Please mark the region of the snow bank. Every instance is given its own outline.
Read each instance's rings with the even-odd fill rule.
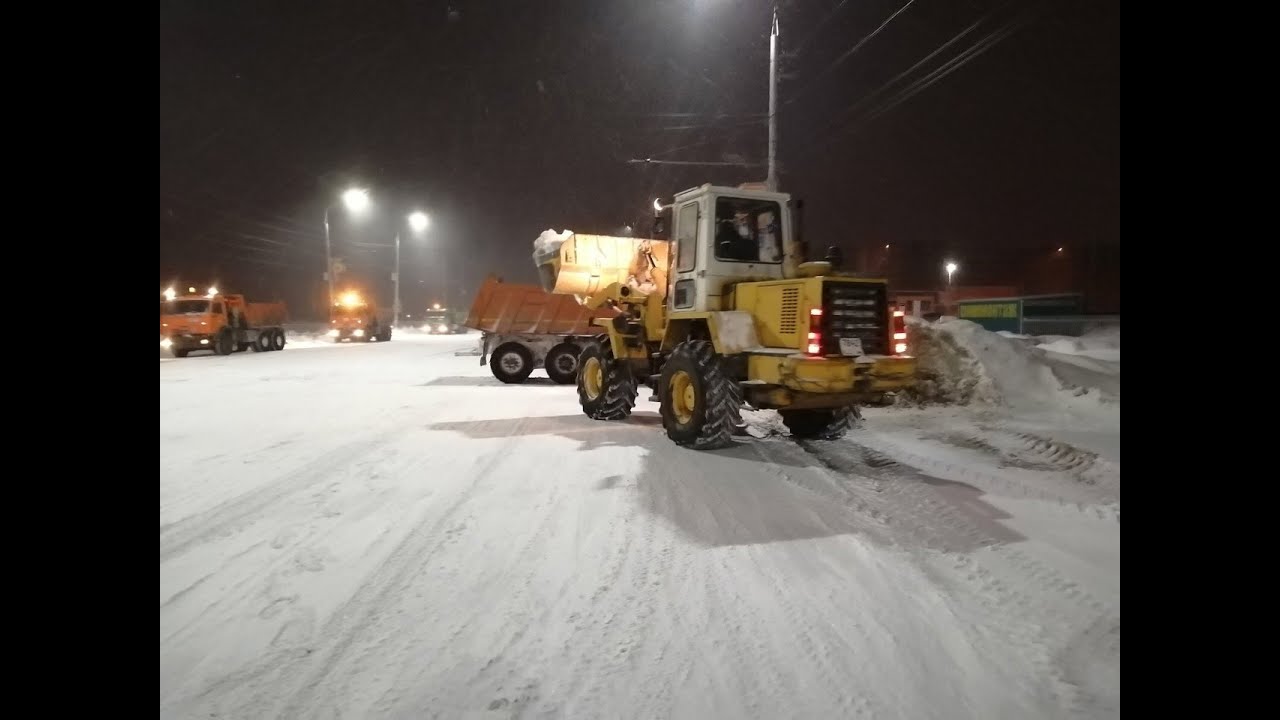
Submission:
[[[1119,375],[1118,331],[1095,337],[1052,339],[1043,344],[1031,344],[1039,340],[988,331],[970,321],[946,317],[932,323],[908,317],[909,332],[914,351],[919,359],[920,384],[917,388],[905,394],[905,401],[917,403],[993,404],[1028,410],[1075,409],[1112,404],[1118,409]],[[1107,350],[1115,356],[1112,362],[1081,363],[1054,357],[1063,354],[1058,348],[1073,350],[1074,354]],[[1080,345],[1066,345],[1064,340],[1070,340]],[[1101,347],[1104,343],[1115,348]]]
[[[1079,337],[1055,336],[1041,336],[1033,339],[1041,350],[1064,355],[1081,356],[1111,362],[1120,362],[1120,332],[1118,327],[1108,327],[1087,333]]]

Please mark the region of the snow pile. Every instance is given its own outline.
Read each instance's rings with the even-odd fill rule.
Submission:
[[[534,248],[533,256],[536,265],[540,265],[547,260],[557,255],[563,242],[573,235],[573,231],[567,230],[557,232],[551,229],[547,229],[540,234],[533,244]]]
[[[913,403],[995,404],[1024,409],[1066,409],[1088,404],[1119,402],[1119,349],[1108,350],[1116,356],[1114,362],[1095,362],[1086,364],[1054,358],[1055,348],[1067,348],[1064,340],[1082,342],[1075,354],[1101,351],[1100,343],[1119,344],[1118,331],[1101,339],[1055,339],[1044,345],[1032,345],[1023,338],[988,331],[970,321],[945,317],[934,323],[908,318],[911,343],[919,361],[918,369],[920,381],[916,388],[904,394],[904,399]]]
[[[917,372],[918,382],[915,388],[904,393],[901,399],[919,404],[939,403],[948,404],[968,404],[973,402],[996,403],[1000,401],[1000,395],[974,354],[969,351],[955,334],[945,331],[941,323],[930,323],[908,316],[907,321],[911,350],[918,359]],[[972,325],[969,321],[957,321]]]

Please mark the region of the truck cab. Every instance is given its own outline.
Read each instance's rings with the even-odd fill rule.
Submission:
[[[799,258],[791,236],[791,208],[789,195],[758,190],[705,185],[677,194],[671,206],[675,247],[668,296],[668,308],[672,311],[725,310],[726,288],[744,280],[779,280],[793,274]],[[783,266],[788,262],[792,272],[788,274]]]
[[[456,312],[435,302],[426,312],[423,329],[430,334],[456,334],[465,331],[458,319]]]
[[[375,302],[356,291],[346,291],[341,294],[330,310],[330,328],[327,335],[337,342],[347,340],[367,342],[371,340],[390,341],[392,330],[389,317],[377,307]]]
[[[191,294],[162,299],[160,303],[160,323],[161,345],[168,349],[203,350],[218,351],[217,339],[221,331],[229,325],[226,300],[222,295],[212,292],[203,296]]]

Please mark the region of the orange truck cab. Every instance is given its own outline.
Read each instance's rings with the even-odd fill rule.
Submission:
[[[243,295],[219,293],[215,287],[203,295],[190,294],[178,296],[171,288],[165,292],[160,303],[160,345],[181,359],[194,351],[209,351],[219,355],[226,355],[251,349],[262,352],[284,349],[286,339],[283,326],[287,313],[284,303],[249,303]]]
[[[336,342],[347,340],[367,342],[373,340],[384,342],[391,340],[392,324],[389,311],[380,310],[374,301],[366,298],[354,291],[343,292],[330,309],[330,328],[327,334]]]

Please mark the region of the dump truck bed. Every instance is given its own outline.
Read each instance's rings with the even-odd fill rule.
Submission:
[[[259,303],[250,302],[245,304],[244,314],[252,327],[277,326],[281,325],[286,321],[287,315],[285,303],[281,302]]]
[[[466,319],[465,327],[497,335],[536,334],[559,335],[590,335],[602,331],[592,324],[593,318],[611,316],[615,312],[607,309],[592,310],[580,304],[574,296],[549,294],[537,286],[505,283],[491,275],[482,285]]]

